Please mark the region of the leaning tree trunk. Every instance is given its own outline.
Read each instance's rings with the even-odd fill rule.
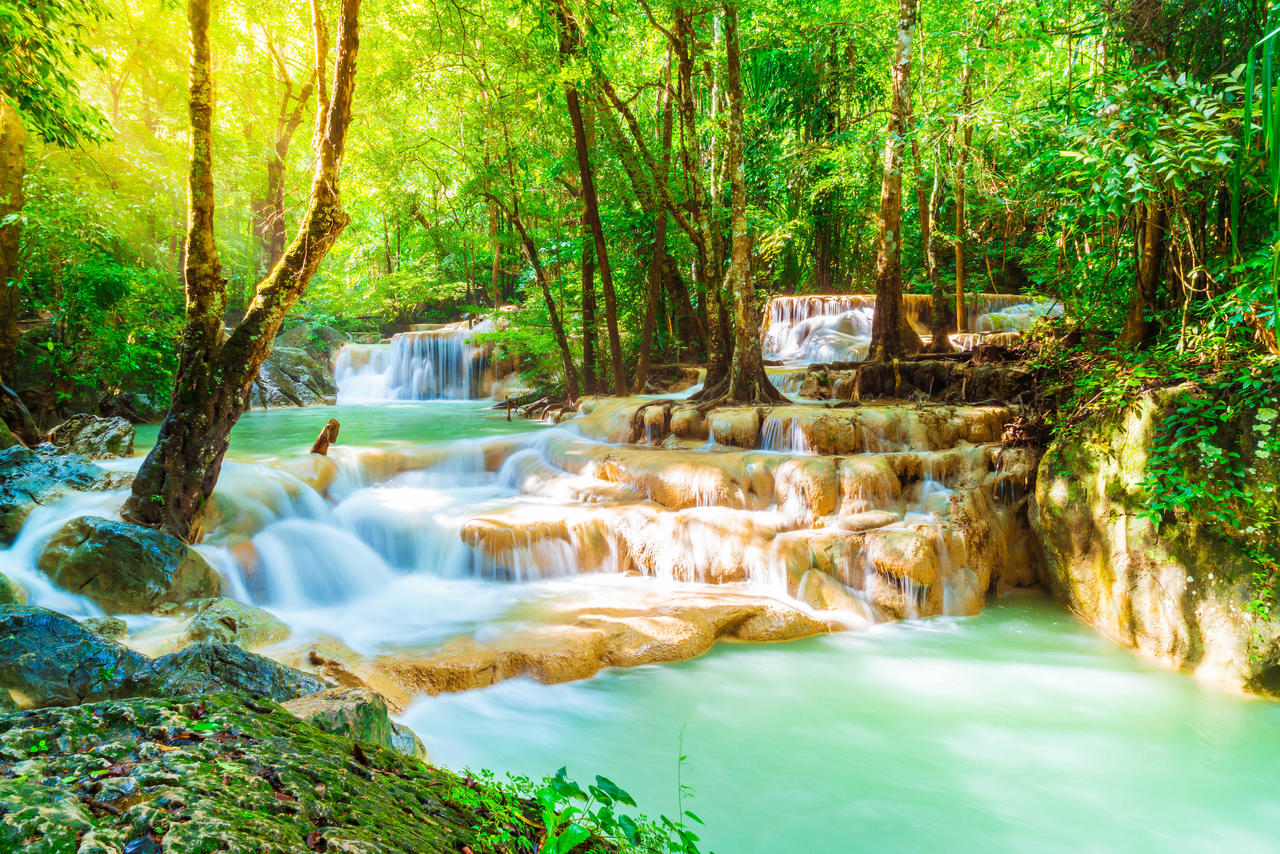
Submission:
[[[24,201],[25,149],[25,131],[22,119],[16,108],[0,92],[0,385],[11,383],[16,362],[16,354],[20,333],[18,325],[20,306],[19,268],[18,259],[21,222],[15,215],[6,225],[5,220],[21,211]]]
[[[744,114],[740,66],[737,6],[732,2],[726,2],[724,23],[727,67],[726,88],[730,112],[726,156],[730,182],[732,247],[727,283],[734,296],[734,346],[726,399],[735,403],[784,402],[785,398],[774,388],[765,371],[761,351],[759,302],[750,274],[752,237],[747,224],[743,128]]]
[[[292,242],[277,265],[257,287],[243,321],[228,335],[222,322],[227,296],[213,230],[214,208],[211,139],[213,105],[209,32],[210,0],[188,0],[188,17],[192,47],[189,94],[192,134],[188,188],[187,260],[185,265],[186,319],[180,346],[180,362],[172,400],[155,445],[140,468],[121,515],[128,521],[163,529],[189,542],[201,536],[201,512],[213,492],[233,427],[247,405],[249,391],[285,317],[349,220],[340,203],[338,180],[354,92],[360,0],[343,0],[332,89],[325,113],[307,211]]]
[[[919,341],[907,322],[903,311],[901,253],[901,228],[903,139],[907,131],[910,112],[910,70],[911,46],[916,24],[916,0],[899,0],[897,34],[892,70],[892,105],[886,133],[880,212],[880,237],[875,286],[876,301],[869,356],[877,360],[889,360],[919,347]]]

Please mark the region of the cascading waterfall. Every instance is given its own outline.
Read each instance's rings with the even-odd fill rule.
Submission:
[[[487,397],[492,393],[493,380],[488,347],[474,345],[473,339],[476,334],[493,331],[494,325],[489,319],[473,324],[458,323],[430,329],[417,329],[395,335],[385,344],[350,344],[343,347],[336,357],[334,370],[339,402],[352,402],[386,400],[460,400]]]
[[[763,333],[764,358],[796,366],[821,363],[858,361],[866,358],[870,342],[875,299],[872,294],[774,296],[765,310],[766,323]],[[967,350],[984,341],[986,335],[1022,332],[1039,318],[1061,315],[1062,305],[1054,301],[1019,295],[973,294],[966,297],[970,333],[952,334],[952,345]],[[905,294],[904,305],[907,319],[921,336],[928,338],[933,299],[928,295]]]

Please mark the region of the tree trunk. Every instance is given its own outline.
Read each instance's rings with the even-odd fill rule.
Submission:
[[[928,222],[927,231],[924,235],[924,251],[927,275],[931,290],[931,341],[929,353],[942,353],[953,352],[954,348],[949,340],[947,319],[948,295],[947,288],[942,284],[938,271],[938,251],[936,229],[932,226],[940,216],[944,189],[944,185],[940,175],[935,172],[926,210],[922,214],[922,223]]]
[[[619,396],[627,394],[626,371],[623,359],[619,332],[617,303],[608,251],[603,232],[580,95],[573,81],[565,80],[563,86],[573,131],[575,153],[579,172],[586,218],[590,227],[595,247],[597,265],[605,302],[606,325],[613,380],[612,393]],[[563,60],[568,60],[581,46],[581,34],[563,3],[558,11],[560,18],[560,53]]]
[[[965,270],[964,239],[966,227],[966,172],[972,138],[972,128],[968,114],[972,107],[971,65],[966,65],[962,78],[962,99],[960,113],[956,120],[958,132],[957,137],[958,152],[955,173],[955,209],[956,232],[954,240],[954,250],[956,267],[955,288],[955,308],[957,331],[964,332],[968,330],[967,309],[965,297],[966,274]]]
[[[759,304],[750,273],[752,237],[747,224],[743,128],[744,112],[741,78],[737,6],[732,1],[724,4],[724,28],[727,66],[725,84],[729,108],[727,143],[725,154],[730,186],[731,222],[731,258],[726,278],[729,289],[734,296],[734,348],[725,399],[734,403],[782,402],[786,399],[775,389],[765,372],[761,352]]]
[[[287,313],[299,297],[349,219],[340,205],[338,175],[351,113],[355,78],[360,0],[343,0],[331,97],[327,105],[307,211],[292,242],[277,265],[257,287],[242,323],[227,337],[223,324],[226,296],[213,229],[214,206],[211,151],[212,97],[209,21],[210,0],[188,0],[192,50],[189,91],[192,138],[188,187],[187,259],[184,272],[187,306],[173,399],[153,449],[142,464],[121,515],[128,521],[160,528],[187,541],[196,542],[202,533],[200,515],[216,484],[231,431],[247,403],[248,393]]]
[[[282,257],[287,244],[284,194],[288,154],[293,137],[300,126],[314,89],[314,82],[308,82],[295,96],[285,63],[277,55],[273,46],[268,43],[284,86],[277,117],[275,131],[266,166],[267,180],[264,195],[254,203],[254,230],[259,239],[260,267],[261,275],[265,275]]]
[[[9,224],[0,226],[0,386],[12,382],[20,333],[18,322],[20,310],[19,263],[18,255],[22,221],[16,217]],[[0,224],[9,216],[20,212],[24,203],[25,148],[25,130],[22,119],[16,108],[0,94]]]
[[[540,260],[536,245],[530,237],[516,208],[511,212],[511,222],[518,232],[527,259],[534,270],[536,279],[543,294],[556,341],[561,354],[566,380],[566,389],[568,397],[573,400],[579,396],[579,383],[575,364],[570,346],[552,293]]]
[[[639,357],[634,388],[637,394],[644,392],[651,360],[654,329],[665,276],[667,251],[666,238],[668,219],[668,210],[666,206],[656,204],[653,248],[648,272],[646,309],[642,331]],[[670,53],[668,53],[667,85],[664,89],[661,107],[662,121],[662,161],[658,174],[653,175],[655,184],[665,185],[670,163],[673,123],[670,82]]]
[[[1125,326],[1120,337],[1120,344],[1129,347],[1137,347],[1150,343],[1157,329],[1149,315],[1158,302],[1167,245],[1167,212],[1159,199],[1153,197],[1146,205],[1141,214],[1139,225],[1139,255],[1134,293],[1130,303]]]
[[[585,392],[590,395],[599,393],[599,381],[596,360],[596,336],[597,328],[595,282],[595,268],[591,237],[584,221],[581,239],[581,270],[584,371],[583,381]]]
[[[501,260],[501,246],[499,240],[498,217],[497,204],[490,200],[489,209],[490,224],[489,233],[493,254],[491,269],[491,286],[493,298],[493,305],[495,312],[501,307],[501,290],[500,286]]]
[[[901,254],[902,166],[905,134],[909,131],[911,46],[916,24],[916,0],[899,0],[897,34],[892,70],[892,104],[886,134],[880,209],[880,238],[875,287],[876,300],[869,357],[881,361],[897,357],[920,346],[919,339],[911,329],[903,312]]]

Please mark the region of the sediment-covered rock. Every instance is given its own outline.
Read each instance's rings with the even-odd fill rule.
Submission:
[[[361,688],[332,688],[282,703],[283,708],[295,716],[326,732],[357,741],[394,749],[392,725],[385,700],[375,692]]]
[[[132,456],[135,430],[132,424],[122,417],[105,417],[78,413],[54,428],[48,435],[48,441],[62,451],[79,455],[88,459],[106,459]]]
[[[261,608],[224,597],[186,602],[183,609],[191,613],[183,634],[184,640],[190,643],[210,642],[215,643],[232,643],[248,648],[252,648],[281,640],[289,636],[289,629],[287,624]]]
[[[1248,690],[1280,695],[1280,625],[1246,610],[1254,595],[1250,582],[1257,566],[1241,547],[1210,531],[1205,521],[1182,513],[1176,524],[1157,528],[1146,513],[1152,498],[1143,486],[1160,419],[1178,405],[1184,386],[1149,393],[1117,415],[1092,417],[1081,434],[1052,444],[1040,463],[1032,520],[1045,550],[1045,585],[1074,612],[1115,640],[1213,681]],[[1280,467],[1276,460],[1254,459],[1261,483],[1280,481]],[[1251,458],[1253,445],[1245,434],[1239,451]]]
[[[534,814],[526,824],[512,817],[530,807],[491,789],[484,781],[465,780],[373,744],[357,748],[352,741],[308,725],[271,702],[219,695],[200,698],[118,700],[0,717],[0,850],[55,854],[66,852],[232,852],[236,854],[298,854],[302,852],[454,852],[487,850],[477,837],[498,835],[522,841],[519,850],[535,850]],[[473,806],[486,799],[499,805],[503,818]]]
[[[113,613],[145,613],[167,603],[179,604],[190,599],[214,596],[221,590],[221,580],[216,572],[198,552],[170,535],[161,531],[98,517],[86,516],[71,520],[53,536],[39,557],[38,567],[60,587],[87,596],[106,611]]]
[[[93,617],[80,621],[83,627],[112,640],[119,641],[128,635],[128,627],[124,620],[113,617],[105,616],[103,617]]]
[[[32,511],[38,506],[50,504],[70,492],[87,490],[115,488],[119,479],[85,459],[74,455],[51,453],[46,450],[31,450],[21,446],[14,446],[0,451],[0,545],[6,545],[14,539]]]

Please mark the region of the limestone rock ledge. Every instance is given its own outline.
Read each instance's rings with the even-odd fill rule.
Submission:
[[[1280,627],[1245,610],[1254,595],[1250,585],[1254,566],[1238,545],[1211,534],[1196,518],[1183,517],[1158,531],[1144,513],[1151,497],[1143,488],[1149,454],[1162,416],[1174,406],[1182,387],[1160,390],[1139,400],[1115,417],[1093,419],[1085,435],[1051,445],[1040,462],[1030,521],[1044,548],[1044,585],[1073,611],[1112,639],[1207,680],[1241,690],[1280,696]],[[1276,480],[1275,462],[1258,461],[1260,475]]]

